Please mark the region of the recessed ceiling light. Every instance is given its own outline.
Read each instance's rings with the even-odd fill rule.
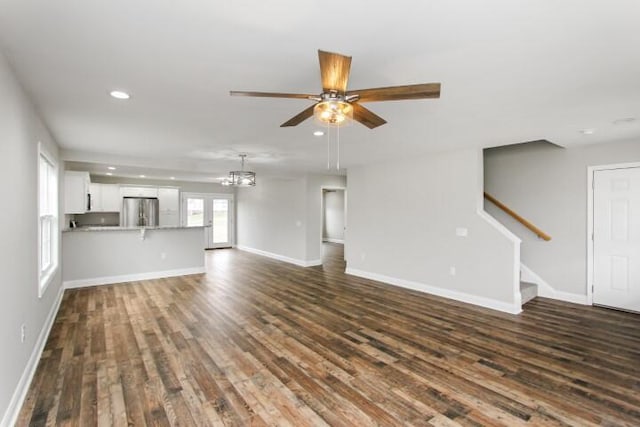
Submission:
[[[110,166],[107,168],[110,170],[116,170],[116,167]]]
[[[140,176],[139,174],[139,178],[145,178],[146,176],[141,174]]]
[[[634,117],[627,117],[625,118],[621,118],[614,121],[613,120],[613,124],[617,125],[620,124],[626,124],[634,122],[638,119]]]
[[[318,131],[314,131],[313,134],[315,136],[323,136],[324,134],[324,132],[320,130],[316,130]]]
[[[585,135],[591,135],[595,133],[596,131],[597,130],[591,128],[589,129],[584,129],[580,130],[580,134],[581,133]]]
[[[110,172],[107,172],[106,174],[107,176],[111,176],[114,175]]]
[[[130,95],[124,91],[114,90],[110,92],[110,96],[111,96],[114,98],[122,100],[125,100],[130,98]]]

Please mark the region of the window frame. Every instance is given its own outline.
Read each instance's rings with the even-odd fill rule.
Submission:
[[[37,252],[38,296],[41,298],[57,273],[59,266],[59,176],[58,163],[53,155],[52,156],[40,141],[38,145],[37,168],[37,220],[38,224],[37,231]],[[43,213],[42,198],[42,185],[43,187],[42,164],[43,159],[48,164],[46,181],[47,203],[47,212]],[[48,265],[43,269],[43,261],[44,245],[46,240],[48,240]],[[44,224],[48,224],[48,239],[43,238]]]

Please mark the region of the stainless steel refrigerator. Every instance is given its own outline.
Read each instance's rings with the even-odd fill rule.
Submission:
[[[121,214],[121,226],[128,227],[143,227],[158,226],[159,222],[159,203],[158,198],[128,197],[123,197],[123,206]]]

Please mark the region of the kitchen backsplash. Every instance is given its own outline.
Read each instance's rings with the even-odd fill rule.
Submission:
[[[119,226],[119,213],[114,213],[94,212],[96,213],[77,214],[73,216],[79,227],[84,226]]]

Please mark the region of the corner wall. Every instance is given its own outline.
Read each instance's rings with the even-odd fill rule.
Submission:
[[[38,231],[37,190],[38,142],[40,141],[58,161],[58,167],[61,177],[63,168],[57,145],[40,119],[37,112],[22,89],[4,56],[0,52],[0,156],[4,161],[0,173],[3,206],[0,210],[0,227],[2,239],[0,250],[0,339],[2,345],[2,362],[0,366],[0,425],[10,425],[18,411],[30,380],[30,375],[37,364],[40,350],[61,296],[61,259],[57,273],[41,298],[38,297]],[[63,185],[59,178],[59,208],[63,205]],[[20,337],[21,324],[26,325],[26,341],[22,343]],[[60,208],[60,230],[64,216]]]
[[[349,170],[348,214],[349,218],[348,241],[346,256],[349,273],[513,313],[520,312],[519,280],[517,273],[519,266],[519,240],[479,211],[482,194],[482,152],[474,149],[433,154],[429,156],[405,161],[363,166]],[[456,228],[467,228],[467,237],[456,236]],[[450,274],[453,266],[456,275]]]
[[[488,192],[550,235],[553,239],[547,242],[539,239],[533,234],[489,202],[485,202],[486,210],[522,239],[522,262],[556,291],[564,295],[563,299],[586,302],[587,286],[587,167],[591,166],[640,161],[640,142],[604,143],[574,147],[562,148],[549,144],[533,143],[487,149],[484,153],[485,187]]]
[[[236,246],[240,249],[246,250],[303,266],[317,265],[321,263],[322,217],[322,187],[346,187],[346,177],[327,175],[307,175],[300,178],[289,179],[261,178],[257,185],[251,188],[238,188],[236,195],[237,229]]]
[[[255,187],[249,188],[238,188],[236,195],[236,211],[237,223],[236,246],[240,249],[247,250],[299,264],[305,262],[306,210],[306,179],[287,179],[261,178]]]

